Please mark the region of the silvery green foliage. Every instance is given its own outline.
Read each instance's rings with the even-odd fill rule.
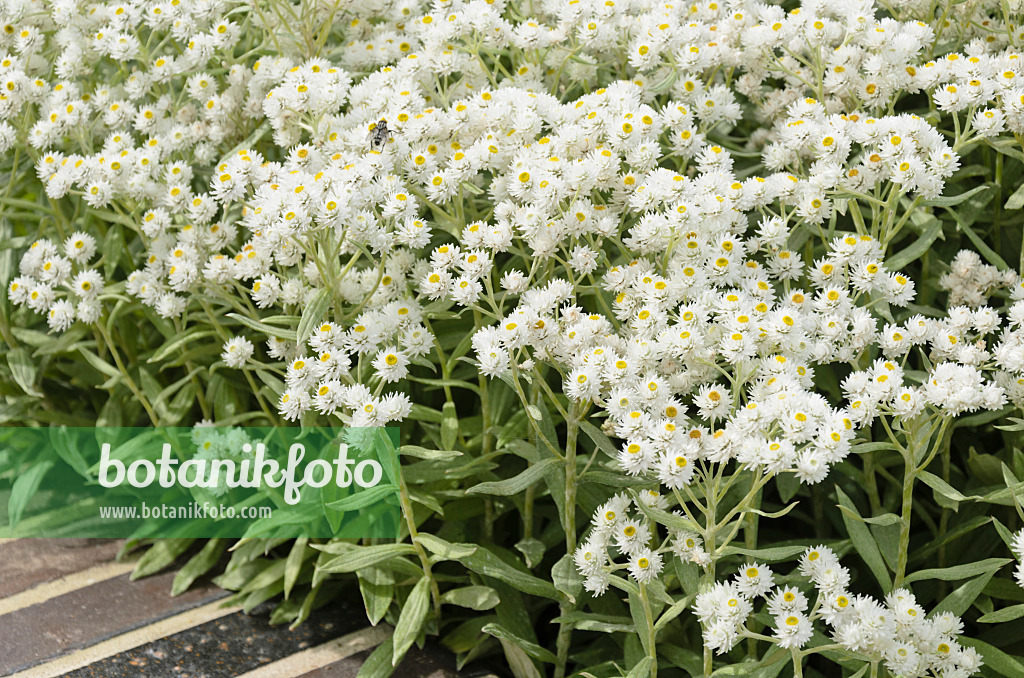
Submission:
[[[413,638],[465,592],[446,598],[431,566],[457,560],[467,586],[509,586],[559,601],[558,635],[549,644],[530,628],[487,627],[518,676],[533,676],[543,662],[560,678],[573,669],[576,630],[629,628],[642,640],[611,659],[605,646],[574,668],[602,676],[638,666],[653,677],[662,663],[689,668],[685,637],[701,649],[694,672],[751,659],[770,669],[786,656],[794,673],[836,658],[902,676],[968,676],[978,671],[984,655],[959,641],[973,599],[933,600],[943,609],[930,616],[909,587],[911,520],[924,515],[940,542],[953,512],[970,500],[1010,506],[1013,493],[988,491],[991,464],[1016,463],[1011,441],[998,459],[953,451],[952,433],[968,415],[981,427],[1024,405],[1024,281],[1002,258],[1017,251],[977,235],[979,213],[992,212],[990,236],[1020,239],[1016,195],[1024,127],[1021,2],[755,2],[651,3],[628,0],[288,2],[202,1],[92,3],[7,0],[0,4],[0,144],[9,175],[3,204],[17,210],[17,268],[9,272],[2,332],[52,355],[78,352],[112,393],[101,419],[126,399],[139,402],[151,424],[195,419],[406,426],[409,456],[443,465],[464,452],[476,469],[427,469],[455,484],[402,494],[416,555],[395,555],[422,574],[406,609],[432,609],[398,626]],[[435,511],[467,489],[480,496],[482,520],[522,510],[521,568],[509,574],[484,544],[498,541],[490,523],[460,545],[427,533],[411,506]],[[757,532],[836,505],[849,538],[764,549]],[[407,569],[358,569],[370,618],[394,617]],[[352,572],[297,541],[295,560],[313,580],[309,606],[327,572]],[[10,383],[35,397],[36,367],[23,348],[11,363]],[[566,548],[534,533],[534,506],[555,517]],[[853,479],[875,515],[862,514],[835,475]],[[963,463],[986,491],[952,487]],[[511,604],[474,590],[474,610]],[[545,561],[556,584],[521,577]],[[894,529],[891,551],[865,524]],[[487,649],[452,632],[467,657]],[[854,552],[866,566],[852,573],[838,559]],[[800,565],[783,578],[777,563],[801,555]],[[606,612],[622,592],[630,605],[620,616]],[[323,553],[350,556],[349,543],[332,543]],[[309,613],[306,605],[280,613],[291,621]],[[402,636],[393,646],[396,661],[413,640]],[[1017,670],[994,653],[993,671]],[[789,497],[768,512],[768,492]]]

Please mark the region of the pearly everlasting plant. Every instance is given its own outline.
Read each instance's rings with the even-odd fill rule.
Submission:
[[[361,540],[250,540],[237,546],[222,580],[248,606],[285,593],[271,619],[298,623],[330,596],[360,593],[372,624],[387,619],[397,630],[363,670],[384,676],[418,638],[435,634],[461,658],[504,665],[518,677],[702,675],[917,676],[1021,675],[1013,589],[1002,568],[1022,552],[1015,509],[1024,479],[1024,251],[1024,6],[1019,0],[651,3],[634,0],[465,0],[88,2],[3,0],[0,4],[0,246],[3,422],[10,425],[196,425],[199,457],[222,458],[231,447],[202,437],[205,424],[400,426],[404,532],[398,546]],[[0,457],[0,479],[49,468],[50,459]]]

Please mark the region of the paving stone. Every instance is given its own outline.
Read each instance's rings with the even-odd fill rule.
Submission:
[[[456,678],[454,656],[442,649],[428,644],[422,650],[412,647],[392,674],[393,678]],[[366,651],[303,674],[296,678],[355,678],[360,668],[372,651]]]
[[[19,539],[0,544],[0,598],[8,597],[44,583],[49,582],[85,569],[113,561],[121,545],[121,540],[103,539]]]
[[[268,603],[256,608],[250,615],[238,612],[152,642],[134,649],[99,661],[66,674],[65,678],[180,678],[231,678],[269,663],[365,627],[367,623],[362,611],[343,603],[333,603],[313,612],[308,620],[292,631],[285,626],[271,627],[268,614],[273,605]]]
[[[198,585],[177,597],[169,596],[174,573],[170,572],[130,582],[129,575],[119,576],[4,615],[0,616],[0,675],[7,675],[140,627],[227,596],[229,592],[219,589],[208,583]]]

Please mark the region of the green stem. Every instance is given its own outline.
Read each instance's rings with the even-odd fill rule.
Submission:
[[[655,638],[654,620],[645,584],[640,583],[639,586],[641,602],[643,607],[646,624],[647,645],[651,661],[650,678],[657,678],[657,654]]]
[[[906,575],[907,564],[909,557],[910,528],[913,504],[913,490],[915,479],[915,467],[912,455],[912,450],[908,450],[905,459],[905,471],[903,485],[901,516],[901,523],[899,539],[898,557],[895,575],[893,582],[893,590],[900,588]]]
[[[145,410],[153,426],[159,426],[158,418],[154,410],[146,397],[135,383],[129,373],[116,349],[115,345],[102,322],[99,322],[95,324],[115,362],[118,368],[125,380],[129,388]]]
[[[440,618],[441,608],[440,594],[437,582],[432,576],[430,558],[418,540],[418,532],[415,521],[412,505],[407,486],[403,476],[397,473],[400,492],[400,503],[413,546],[417,553],[425,576],[430,580],[430,585],[434,610],[436,615]]]
[[[571,556],[575,552],[577,539],[576,528],[577,460],[576,455],[577,439],[581,412],[580,405],[574,401],[572,405],[570,415],[567,419],[567,437],[565,453],[566,474],[565,497],[565,517],[566,553]],[[572,628],[569,624],[561,623],[556,641],[557,659],[555,673],[555,678],[563,678],[566,672],[569,652],[571,646]],[[567,601],[560,604],[563,616],[572,611],[573,605]],[[640,589],[643,593],[643,584]]]

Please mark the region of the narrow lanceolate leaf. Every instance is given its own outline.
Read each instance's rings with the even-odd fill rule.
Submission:
[[[430,579],[424,575],[413,589],[402,608],[400,616],[395,628],[393,638],[392,665],[396,667],[418,635],[429,610],[430,596]]]
[[[335,557],[319,568],[324,571],[334,573],[351,573],[403,555],[410,555],[415,553],[415,548],[410,544],[384,544],[384,545],[357,547]]]
[[[453,402],[446,402],[442,408],[441,433],[441,441],[444,448],[449,450],[455,447],[458,436],[459,428],[459,424],[455,406]]]
[[[784,546],[768,547],[761,549],[748,549],[731,546],[727,546],[722,549],[722,556],[736,554],[745,556],[759,561],[772,562],[786,561],[791,559],[807,550],[808,547],[804,545],[786,545]]]
[[[287,558],[284,576],[284,596],[287,600],[297,580],[306,557],[308,538],[302,537],[295,540]]]
[[[612,458],[616,458],[618,454],[616,447],[608,437],[597,427],[593,424],[587,421],[580,421],[580,429],[593,441],[596,447],[606,453]]]
[[[275,337],[292,341],[297,341],[297,334],[296,330],[271,325],[265,322],[254,320],[246,316],[236,313],[227,313],[226,316],[240,322],[248,327],[269,337]]]
[[[964,579],[985,573],[996,571],[1008,563],[1013,562],[1011,558],[991,558],[980,561],[946,568],[922,570],[909,574],[903,582],[908,583],[933,579],[948,581]]]
[[[916,241],[892,257],[886,259],[886,266],[891,270],[899,270],[923,256],[930,248],[934,241],[942,236],[942,221],[933,216],[924,230]]]
[[[996,570],[992,570],[962,585],[951,593],[935,607],[931,614],[937,615],[947,611],[960,617],[968,610],[994,575]]]
[[[843,506],[839,506],[840,510],[844,513],[844,517],[849,517],[863,523],[885,526],[899,524],[902,522],[900,517],[892,513],[886,513],[878,516],[867,518],[863,518],[856,512]]]
[[[356,678],[388,678],[394,671],[394,664],[392,664],[393,652],[393,637],[388,639],[374,650],[359,668]]]
[[[1005,210],[1016,210],[1024,208],[1024,184],[1022,184],[1007,200],[1005,204]]]
[[[23,512],[29,501],[35,493],[45,475],[54,465],[54,461],[44,461],[34,465],[27,471],[19,475],[14,482],[8,501],[8,510],[10,527],[15,527],[19,521]]]
[[[433,450],[419,446],[413,445],[404,445],[399,448],[399,454],[412,457],[434,461],[445,461],[450,460],[462,455],[462,452],[454,450]]]
[[[452,589],[446,592],[441,598],[442,602],[479,611],[491,609],[498,605],[500,601],[497,593],[493,588],[486,586],[467,586],[467,587]]]
[[[564,594],[572,604],[576,602],[576,597],[581,593],[583,586],[583,578],[576,567],[571,553],[565,553],[551,570],[552,580],[557,590]]]
[[[44,394],[36,388],[38,362],[32,358],[27,349],[23,348],[8,351],[7,361],[16,382],[28,395],[41,398]]]
[[[649,656],[645,657],[633,667],[627,675],[627,678],[642,678],[645,676],[649,676],[651,672],[651,665],[654,660]]]
[[[477,548],[473,554],[459,559],[465,566],[479,574],[501,580],[520,591],[533,595],[559,600],[561,596],[552,584],[547,581],[521,571],[510,565],[482,546]]]
[[[524,471],[516,476],[502,481],[488,482],[481,483],[468,489],[466,493],[476,493],[503,496],[510,496],[520,493],[540,480],[549,467],[562,461],[555,458],[550,458],[531,465]]]
[[[397,486],[390,484],[385,484],[354,493],[342,499],[324,504],[328,508],[340,512],[351,511],[355,511],[375,503],[381,499],[392,496],[398,493],[399,489]]]
[[[428,533],[419,533],[416,538],[417,542],[436,555],[449,560],[460,560],[475,553],[478,547],[470,544],[454,544]]]
[[[923,206],[944,207],[951,207],[960,204],[977,193],[988,190],[991,186],[986,184],[954,196],[942,196],[924,201],[920,204]]]
[[[979,617],[977,621],[981,623],[1002,623],[1016,620],[1024,616],[1024,604],[1018,604],[997,610]]]
[[[852,501],[840,488],[835,486],[840,507],[844,507],[848,510],[841,513],[845,526],[855,548],[867,565],[884,591],[889,591],[892,587],[892,582],[879,549],[868,527],[862,520],[858,520],[860,515]]]
[[[148,576],[164,569],[169,566],[190,546],[194,539],[186,538],[159,539],[149,550],[143,554],[129,578],[133,580]]]
[[[553,653],[541,646],[517,636],[507,629],[499,624],[491,623],[483,627],[483,632],[491,635],[499,639],[510,643],[520,648],[530,656],[541,661],[554,664],[557,663],[557,658]]]
[[[955,502],[960,502],[979,498],[978,497],[965,495],[954,488],[939,477],[927,471],[922,471],[918,473],[917,477],[940,495]]]
[[[359,574],[359,581],[360,589],[368,619],[373,626],[377,625],[385,615],[394,597],[394,579],[391,573],[382,568],[373,567],[362,570]]]
[[[172,586],[171,596],[176,596],[187,590],[195,580],[210,571],[225,552],[228,539],[209,539],[201,551],[192,557],[181,570],[176,573]]]
[[[499,638],[506,660],[514,678],[542,678],[542,675],[529,656],[523,649],[512,643],[502,638]]]
[[[296,332],[299,342],[303,343],[307,341],[321,321],[326,317],[332,299],[331,290],[322,288],[314,295],[312,299],[304,309]]]

